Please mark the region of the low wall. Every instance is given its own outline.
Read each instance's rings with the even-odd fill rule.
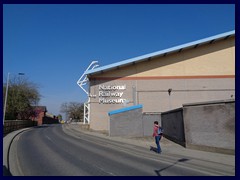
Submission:
[[[171,111],[165,112],[161,114],[162,126],[164,130],[164,136],[171,140],[188,148],[217,152],[229,154],[235,154],[235,100],[227,100],[225,101],[220,101],[199,103],[185,104],[184,103],[183,108],[176,109]]]
[[[158,121],[161,125],[161,114],[159,113],[147,112],[149,113],[142,113],[142,105],[138,105],[136,106],[132,106],[125,108],[124,108],[109,112],[110,119],[109,122],[109,135],[112,136],[126,136],[135,137],[152,136],[153,131],[153,127],[154,121]]]
[[[3,134],[4,136],[13,131],[28,127],[37,126],[37,121],[27,120],[5,120],[4,123],[4,129]]]
[[[228,101],[220,101],[204,103],[191,104],[187,104],[183,105],[183,112],[185,129],[186,147],[196,149],[219,152],[224,153],[231,154],[235,154],[235,101],[230,100]]]
[[[180,109],[177,109],[165,112],[161,114],[162,127],[164,130],[164,136],[169,139],[183,146],[185,146],[185,140],[184,125],[183,116],[183,112],[182,108],[178,108]]]
[[[124,108],[109,112],[110,119],[109,120],[109,136],[124,136],[135,137],[139,137],[143,136],[143,132],[142,113],[142,105],[136,105],[138,106],[133,106]]]
[[[153,127],[154,121],[158,121],[161,126],[161,113],[157,113],[149,112],[148,113],[144,113],[142,114],[143,132],[143,136],[152,136],[153,132]]]
[[[42,124],[58,124],[59,122],[59,120],[57,119],[45,116],[43,117],[42,118]]]

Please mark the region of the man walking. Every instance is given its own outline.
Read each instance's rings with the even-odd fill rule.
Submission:
[[[154,122],[153,133],[153,137],[155,137],[155,142],[157,146],[157,153],[161,153],[160,140],[162,135],[159,133],[159,127],[161,126],[158,125],[158,121],[156,121]]]

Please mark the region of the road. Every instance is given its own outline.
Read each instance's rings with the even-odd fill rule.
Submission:
[[[65,133],[62,128],[62,125],[49,125],[31,129],[22,133],[15,137],[10,148],[9,163],[9,169],[12,175],[17,176],[195,176],[224,175],[233,175],[231,171],[232,167],[225,168],[226,166],[222,164],[204,161],[200,160],[181,156],[174,154],[157,154],[143,147],[108,140],[80,132],[73,132]]]

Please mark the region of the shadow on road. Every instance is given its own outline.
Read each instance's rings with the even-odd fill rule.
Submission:
[[[167,169],[172,167],[178,163],[180,162],[184,162],[189,160],[190,159],[183,158],[181,159],[180,159],[177,161],[173,163],[173,164],[159,170],[155,170],[155,173],[159,176],[161,176],[161,172]]]
[[[34,128],[48,128],[50,126],[48,125],[44,125],[40,126],[34,126]]]
[[[3,166],[3,176],[12,176],[12,175],[6,167],[7,166]]]

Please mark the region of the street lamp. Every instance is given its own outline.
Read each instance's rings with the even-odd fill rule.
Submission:
[[[7,80],[6,90],[5,95],[5,100],[4,107],[3,120],[3,124],[4,126],[5,117],[6,109],[7,101],[8,91],[9,81],[10,73],[8,73]],[[18,73],[18,75],[24,75],[24,73]]]

